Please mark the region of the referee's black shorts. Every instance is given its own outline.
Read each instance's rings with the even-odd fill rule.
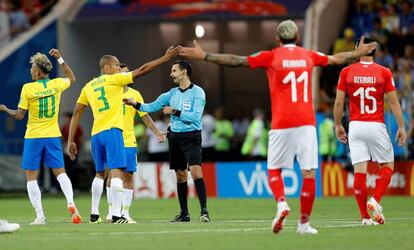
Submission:
[[[169,147],[170,165],[170,169],[177,170],[187,170],[188,166],[195,165],[201,165],[201,157],[202,153],[201,142],[201,131],[179,132],[173,132],[171,131],[169,135]]]

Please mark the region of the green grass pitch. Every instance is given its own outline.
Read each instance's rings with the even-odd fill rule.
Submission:
[[[208,199],[212,222],[208,223],[198,222],[199,208],[197,200],[190,200],[190,212],[192,220],[190,223],[178,224],[168,222],[178,211],[178,203],[175,199],[163,200],[134,200],[130,215],[137,220],[138,224],[120,225],[112,225],[108,223],[96,224],[89,224],[90,197],[86,195],[74,198],[85,222],[79,226],[71,224],[64,197],[43,197],[43,204],[48,224],[43,226],[32,226],[28,225],[36,216],[27,197],[12,198],[0,196],[0,218],[21,224],[22,228],[14,234],[0,234],[0,250],[23,249],[27,250],[48,249],[69,250],[140,249],[196,249],[315,249],[319,250],[332,249],[388,249],[414,249],[414,199],[410,197],[384,197],[383,204],[386,221],[384,225],[369,227],[361,227],[356,203],[353,197],[341,198],[316,198],[311,224],[319,230],[318,235],[299,235],[295,234],[299,210],[299,199],[288,199],[292,211],[282,232],[277,235],[271,233],[270,224],[275,212],[275,202],[271,199]],[[102,199],[100,212],[102,216],[106,216],[107,209],[106,201]]]

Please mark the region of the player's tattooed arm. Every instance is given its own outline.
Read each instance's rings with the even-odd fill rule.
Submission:
[[[65,77],[69,79],[71,84],[74,84],[72,83],[76,82],[76,78],[73,72],[69,66],[63,59],[59,50],[57,49],[52,49],[48,52],[52,56],[57,60],[61,67],[64,73]]]
[[[193,40],[194,47],[183,47],[180,52],[180,56],[182,56],[188,59],[201,60],[212,62],[217,64],[235,67],[244,66],[248,67],[249,65],[247,57],[230,54],[225,54],[213,53],[204,51],[202,47],[198,44],[196,40]]]
[[[206,52],[204,57],[203,60],[211,62],[218,64],[223,65],[234,67],[238,67],[243,66],[248,67],[249,65],[248,61],[246,56],[241,56],[230,54],[222,54]]]
[[[154,135],[156,135],[159,141],[160,142],[161,142],[165,141],[165,137],[164,134],[159,131],[151,117],[147,114],[141,117],[141,118],[147,128],[151,130]]]
[[[24,118],[26,111],[26,110],[19,108],[17,110],[13,110],[8,108],[4,105],[0,105],[0,111],[3,112],[7,113],[10,116],[18,120],[22,120]]]
[[[336,65],[340,64],[344,64],[357,60],[362,56],[367,55],[377,48],[377,44],[376,42],[372,42],[367,44],[364,43],[364,36],[362,36],[359,43],[357,47],[354,51],[350,51],[338,53],[334,55],[330,55],[328,58],[328,64],[336,64]]]

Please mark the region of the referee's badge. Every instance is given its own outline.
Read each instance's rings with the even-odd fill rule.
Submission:
[[[183,102],[183,110],[186,111],[190,111],[191,109],[191,102]]]

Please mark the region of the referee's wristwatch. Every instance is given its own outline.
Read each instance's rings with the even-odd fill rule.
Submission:
[[[172,109],[172,113],[171,114],[175,116],[179,117],[181,113],[181,111],[176,109]]]

